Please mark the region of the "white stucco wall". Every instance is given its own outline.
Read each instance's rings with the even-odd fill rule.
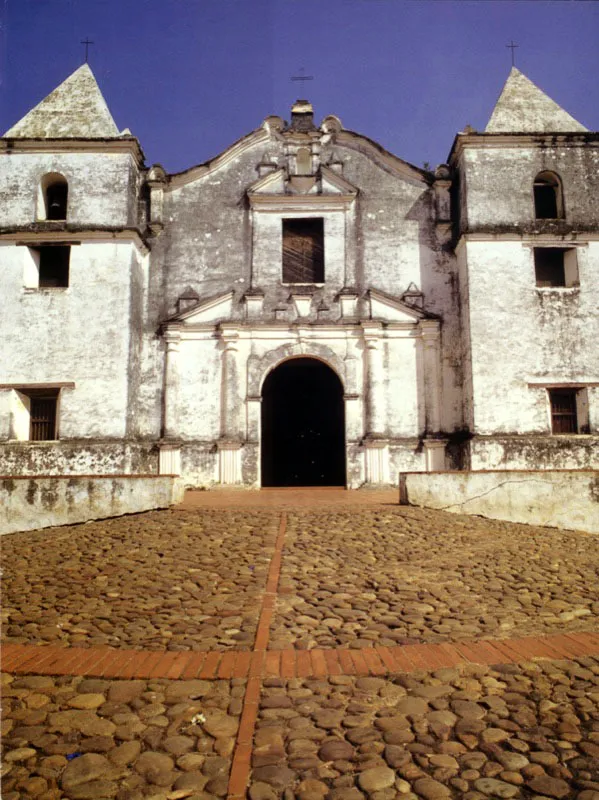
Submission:
[[[62,390],[60,409],[60,438],[94,437],[123,438],[127,435],[127,414],[129,395],[130,345],[136,331],[132,329],[131,309],[133,301],[131,287],[133,266],[144,274],[145,268],[132,243],[124,241],[98,242],[83,241],[71,248],[68,288],[24,289],[23,274],[29,255],[27,247],[6,243],[0,244],[0,258],[3,270],[3,313],[0,320],[1,384],[53,384],[72,381],[76,386]],[[10,398],[4,390],[1,395],[0,437],[8,438],[10,430]]]
[[[580,288],[536,288],[532,246],[519,241],[469,241],[467,247],[470,340],[474,402],[474,432],[481,434],[524,433],[550,433],[550,418],[546,385],[591,384],[599,380],[599,309],[596,298],[599,287],[599,244],[594,242],[577,247],[580,276]],[[588,390],[591,431],[599,429],[599,410],[595,388],[591,385]]]
[[[130,154],[93,152],[21,153],[16,152],[0,160],[0,224],[7,227],[28,225],[43,218],[39,213],[39,184],[46,173],[61,173],[68,181],[68,197],[67,220],[69,224],[80,225],[124,227],[137,224],[137,202],[132,202],[136,194],[136,167]]]
[[[182,491],[179,480],[166,476],[114,476],[108,477],[90,476],[62,477],[0,478],[0,535],[82,522],[167,507],[182,500]]]
[[[438,509],[454,513],[479,515],[485,517],[529,524],[580,530],[599,534],[599,471],[547,471],[460,472],[419,474],[405,474],[400,477],[400,503]]]

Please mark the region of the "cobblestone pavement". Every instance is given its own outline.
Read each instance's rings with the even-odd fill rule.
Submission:
[[[485,637],[500,637],[596,629],[599,618],[599,548],[593,535],[506,523],[423,510],[398,508],[393,509],[289,513],[277,608],[270,639],[270,648],[364,647]]]
[[[549,661],[490,667],[476,665],[386,678],[337,676],[319,680],[268,678],[264,683],[254,743],[252,778],[249,795],[252,800],[277,800],[282,797],[301,800],[432,800],[502,798],[576,798],[580,800],[599,800],[599,659],[587,658],[574,661]]]
[[[2,537],[4,576],[2,591],[3,638],[8,641],[38,643],[59,642],[80,647],[101,645],[177,650],[250,649],[253,643],[265,579],[274,545],[279,515],[270,512],[168,510]]]
[[[15,677],[4,675],[2,732],[4,748],[2,790],[3,800],[37,797],[46,800],[89,798],[186,797],[202,792],[211,797],[226,796],[231,762],[246,683],[242,678],[229,681],[111,681],[70,676],[57,678],[33,676]]]
[[[599,551],[597,539],[587,534],[521,526],[385,504],[386,498],[354,494],[345,508],[340,497],[303,492],[280,501],[271,493],[261,509],[255,496],[245,507],[240,492],[228,507],[225,494],[209,493],[177,509],[3,537],[3,638],[10,643],[3,679],[3,800],[181,800],[363,800],[494,800],[599,800],[599,636]]]

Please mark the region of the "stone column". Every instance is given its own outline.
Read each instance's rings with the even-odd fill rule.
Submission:
[[[426,426],[428,434],[436,434],[442,429],[441,410],[441,379],[440,328],[437,320],[422,320],[420,324],[422,332],[423,350],[423,356],[424,362],[423,366],[426,396]]]
[[[164,413],[163,436],[170,439],[177,438],[179,434],[178,419],[179,370],[179,355],[181,335],[179,330],[167,330],[164,336],[166,344],[165,369],[164,392]]]
[[[445,456],[445,450],[448,440],[439,438],[437,439],[425,439],[423,443],[426,461],[426,472],[446,471]]]
[[[365,440],[364,444],[365,452],[365,475],[366,483],[371,484],[387,484],[390,482],[389,473],[389,451],[388,442],[383,439],[374,439],[372,440]]]
[[[181,447],[179,442],[167,442],[163,441],[159,443],[159,474],[174,475],[180,475],[181,471]]]
[[[386,390],[384,372],[382,326],[380,323],[362,323],[366,362],[365,412],[365,435],[363,441],[365,460],[365,481],[370,484],[385,484],[389,482],[389,449],[388,442],[384,435],[387,425],[385,394]]]
[[[221,338],[223,343],[222,368],[221,436],[230,440],[241,440],[241,408],[239,388],[238,355],[238,345],[239,335],[237,331],[231,330],[222,331]]]
[[[365,400],[366,404],[365,437],[370,438],[383,438],[383,432],[386,428],[385,389],[384,377],[383,356],[382,325],[376,323],[371,325],[362,324],[365,348],[366,372]]]
[[[239,334],[237,330],[228,328],[221,331],[221,339],[223,343],[221,397],[221,436],[217,444],[217,448],[219,456],[219,480],[221,484],[238,484],[242,481],[241,468],[242,426],[241,418],[242,404],[240,400],[238,358],[238,348]]]
[[[175,329],[166,331],[164,336],[166,344],[163,411],[163,438],[159,445],[159,474],[179,475],[181,471],[181,446],[178,440],[179,432],[178,412],[179,392],[179,360],[181,335],[179,330]]]

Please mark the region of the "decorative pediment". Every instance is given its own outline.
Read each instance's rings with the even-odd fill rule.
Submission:
[[[280,168],[267,174],[257,180],[248,190],[248,195],[261,194],[285,194],[285,185],[287,177],[285,169]]]
[[[368,293],[368,297],[370,304],[370,316],[374,319],[378,318],[393,321],[409,323],[418,323],[420,320],[428,318],[428,315],[422,311],[406,304],[399,299],[388,295],[377,290],[371,289]]]
[[[231,291],[224,294],[202,300],[169,320],[169,323],[175,322],[182,323],[183,328],[199,324],[203,324],[224,319],[229,319],[232,315],[233,299],[234,293]]]
[[[333,194],[354,195],[358,195],[358,189],[346,179],[338,173],[328,167],[323,165],[320,170],[321,174],[321,179],[322,193]]]
[[[313,199],[319,203],[330,201],[335,204],[340,202],[345,204],[354,200],[358,193],[357,188],[339,174],[324,165],[315,175],[290,175],[285,169],[280,168],[261,177],[247,189],[248,197],[252,205],[272,204],[274,202],[292,202],[299,198]]]

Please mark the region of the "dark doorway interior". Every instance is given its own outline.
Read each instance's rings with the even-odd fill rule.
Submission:
[[[330,368],[316,359],[298,358],[283,363],[269,374],[264,384],[262,402],[262,486],[345,486],[345,435],[343,389],[339,378]]]

